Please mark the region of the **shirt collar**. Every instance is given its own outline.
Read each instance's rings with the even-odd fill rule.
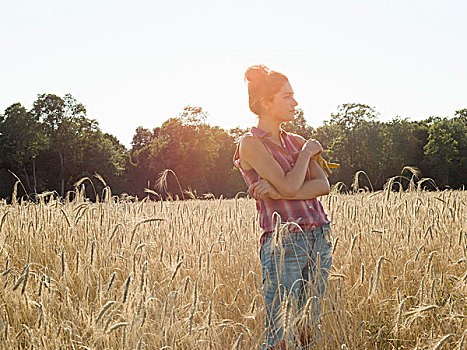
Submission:
[[[266,137],[270,137],[272,136],[271,132],[266,132],[261,129],[258,128],[253,126],[250,131],[252,134],[258,137],[262,138]],[[280,131],[280,135],[283,139],[285,137],[286,133],[281,127]]]

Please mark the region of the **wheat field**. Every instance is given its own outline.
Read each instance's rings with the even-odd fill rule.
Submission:
[[[58,200],[52,193],[44,194],[38,203],[19,201],[0,205],[0,349],[256,349],[261,347],[264,334],[264,310],[258,239],[260,234],[254,201],[249,198],[166,201],[111,196],[109,188],[104,189],[104,199],[97,203],[86,200],[82,185],[73,198]],[[321,327],[323,336],[311,349],[467,349],[467,192],[459,191],[432,192],[412,190],[407,192],[363,192],[352,194],[332,193],[320,199],[332,220],[334,247],[333,266],[324,300]],[[304,315],[290,315],[298,319]]]

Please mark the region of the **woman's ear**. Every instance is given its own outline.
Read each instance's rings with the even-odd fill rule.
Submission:
[[[261,97],[259,103],[260,101],[261,110],[268,112],[271,106],[271,101],[263,97]]]

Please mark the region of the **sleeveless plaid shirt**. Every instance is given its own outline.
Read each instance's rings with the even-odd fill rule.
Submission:
[[[256,200],[256,205],[259,215],[259,224],[263,231],[262,240],[265,234],[274,230],[275,226],[273,219],[273,213],[275,212],[280,215],[281,223],[291,222],[295,222],[304,230],[310,230],[321,226],[330,222],[320,202],[317,198],[302,200],[276,200],[266,196],[263,200]],[[253,127],[248,134],[253,135],[259,139],[283,169],[284,173],[288,173],[292,168],[296,161],[301,148],[299,143],[292,134],[288,133],[281,129],[280,134],[281,146],[272,141],[271,133],[267,133],[259,128]],[[239,147],[238,145],[233,158],[234,163],[239,169],[247,186],[262,179],[254,169],[242,169],[239,157]],[[307,169],[305,180],[310,180],[310,171]]]

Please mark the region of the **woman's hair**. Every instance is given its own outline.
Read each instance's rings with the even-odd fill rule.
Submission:
[[[261,100],[271,100],[276,93],[280,90],[284,83],[288,82],[287,77],[281,73],[271,70],[264,65],[255,65],[248,68],[245,74],[245,79],[248,83],[249,105],[251,111],[259,116],[261,112]]]

